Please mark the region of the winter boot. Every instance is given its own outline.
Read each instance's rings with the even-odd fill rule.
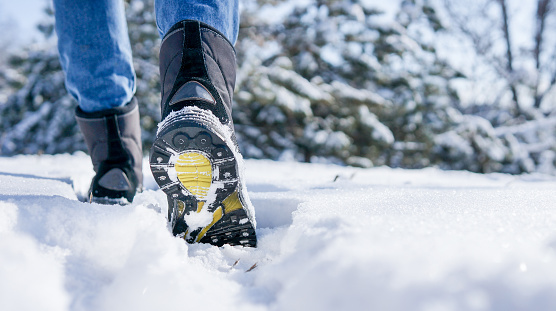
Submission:
[[[142,158],[141,135],[137,102],[135,98],[125,106],[99,112],[89,113],[85,112],[78,107],[76,111],[76,118],[86,142],[96,174],[92,181],[89,192],[90,201],[98,203],[107,204],[126,204],[132,202],[136,192],[140,192],[142,188]]]
[[[163,40],[160,52],[160,72],[162,88],[162,119],[150,155],[150,166],[155,180],[168,197],[168,220],[174,235],[182,237],[190,243],[199,242],[221,246],[225,244],[256,247],[254,211],[248,197],[242,175],[242,159],[237,146],[231,118],[231,108],[236,72],[235,52],[229,41],[214,28],[196,21],[182,21],[172,27]]]

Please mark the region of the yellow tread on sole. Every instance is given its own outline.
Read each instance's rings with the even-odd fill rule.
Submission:
[[[226,213],[229,213],[236,210],[242,209],[243,207],[239,199],[238,193],[236,190],[235,192],[222,201],[222,203],[224,207]]]
[[[198,242],[205,236],[206,232],[224,216],[223,209],[226,214],[243,208],[243,207],[239,199],[238,193],[237,191],[232,194],[222,201],[222,206],[220,206],[214,211],[213,216],[213,220],[211,223],[201,230],[196,239],[196,242]],[[200,210],[196,211],[199,212]]]
[[[210,160],[203,154],[196,152],[187,152],[178,156],[178,159],[175,164],[178,179],[188,191],[196,197],[197,201],[197,214],[201,211],[205,203],[212,181],[212,166]],[[243,208],[237,190],[222,201],[222,205],[217,208],[213,213],[213,218],[212,222],[202,229],[196,237],[196,242],[200,241],[211,227],[215,224],[226,214]],[[184,210],[184,203],[178,200],[179,211],[180,215]]]
[[[175,164],[175,168],[177,173],[177,177],[186,189],[191,193],[200,201],[205,200],[212,182],[212,166],[210,160],[205,156],[196,152],[187,152],[182,154],[180,154]]]
[[[195,241],[198,242],[203,238],[208,230],[217,222],[221,219],[223,215],[222,209],[223,208],[219,207],[214,211],[213,216],[213,221],[208,225],[201,230],[197,236]]]

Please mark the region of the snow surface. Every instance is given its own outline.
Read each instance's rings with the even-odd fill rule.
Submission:
[[[360,169],[330,165],[247,160],[245,169],[248,187],[257,214],[259,245],[257,249],[225,246],[221,248],[201,244],[189,245],[168,233],[165,220],[166,202],[145,165],[146,190],[129,206],[107,206],[79,202],[86,192],[93,168],[84,153],[72,155],[42,156],[19,156],[0,159],[0,303],[5,310],[254,310],[556,310],[556,179],[543,175],[514,176],[498,174],[483,175],[464,172],[449,172],[431,168],[413,171],[385,168]]]

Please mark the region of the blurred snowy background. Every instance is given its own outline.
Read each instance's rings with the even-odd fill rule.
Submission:
[[[23,0],[19,1],[4,1],[0,2],[0,24],[4,30],[0,39],[0,43],[3,49],[10,47],[14,48],[20,48],[24,45],[29,44],[35,41],[39,41],[44,38],[38,30],[37,25],[44,16],[44,10],[48,3],[46,0]]]
[[[556,157],[554,85],[556,81],[556,3],[552,0],[519,1],[515,0],[400,0],[387,2],[370,0],[301,0],[293,1],[243,0],[240,36],[236,45],[239,63],[234,115],[240,145],[246,157],[333,163],[365,167],[380,165],[409,168],[435,166],[446,169],[463,169],[479,172],[502,172],[511,173],[538,172],[553,174]],[[64,89],[64,78],[59,66],[50,3],[44,0],[0,2],[0,25],[4,30],[0,36],[0,155],[73,152],[86,149],[73,118],[75,102]],[[141,105],[143,136],[146,151],[152,141],[155,127],[159,119],[158,49],[160,41],[156,32],[152,1],[132,0],[126,2],[128,21],[138,79],[137,96]]]

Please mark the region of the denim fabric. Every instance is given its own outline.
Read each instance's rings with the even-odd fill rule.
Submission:
[[[123,105],[130,101],[135,91],[135,75],[132,63],[132,55],[122,1],[102,0],[95,1],[85,0],[55,0],[54,4],[59,53],[62,67],[66,74],[66,89],[77,99],[82,110],[89,112],[99,111]]]
[[[122,106],[131,100],[135,92],[135,73],[133,68],[131,47],[127,30],[123,0],[54,0],[58,46],[62,67],[66,74],[66,88],[78,101],[81,109],[86,112],[95,112]],[[204,22],[221,31],[234,44],[236,39],[239,25],[238,0],[156,0],[155,8],[158,28],[161,37],[177,22],[188,19]]]
[[[155,7],[158,31],[162,38],[169,29],[177,23],[183,20],[194,20],[203,22],[217,29],[228,38],[232,44],[235,44],[238,35],[239,23],[239,19],[238,0],[197,0],[193,1],[175,0],[155,0]]]

